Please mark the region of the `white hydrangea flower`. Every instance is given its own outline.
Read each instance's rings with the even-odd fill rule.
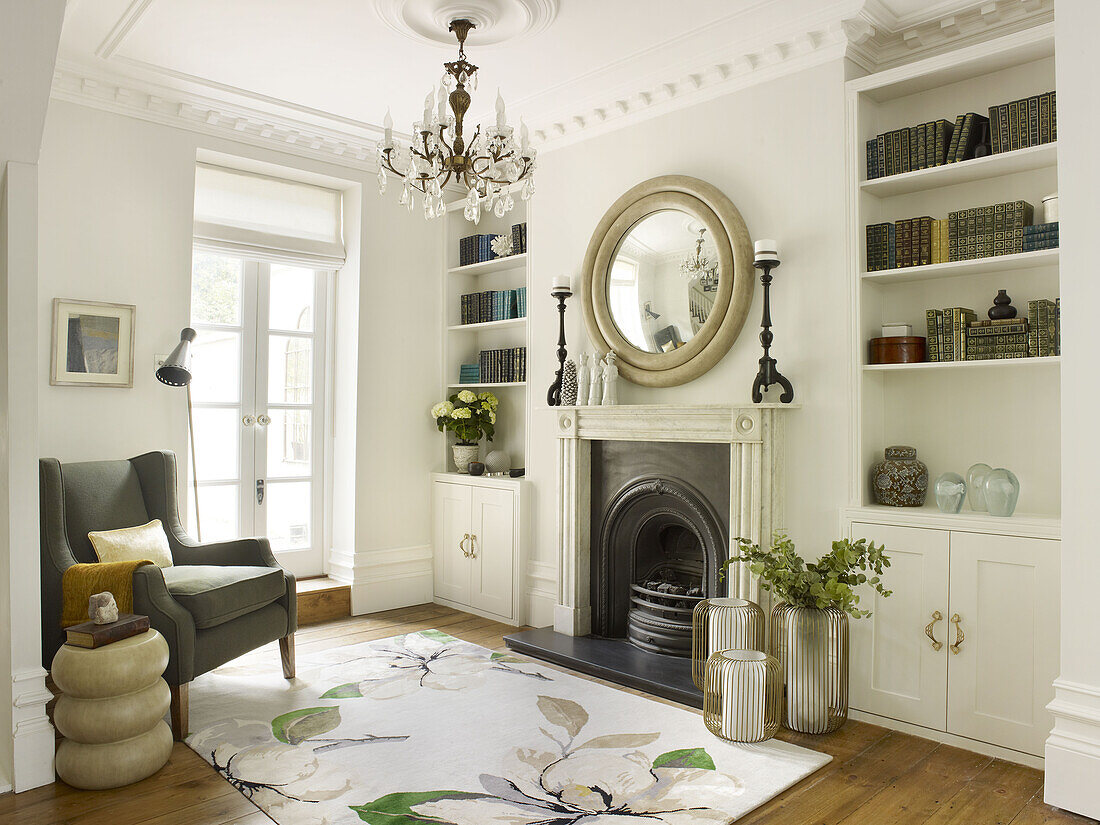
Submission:
[[[452,411],[451,416],[456,419],[469,419],[471,416],[471,412],[469,408],[457,408]]]
[[[469,404],[473,402],[477,399],[475,395],[472,391],[468,390],[463,390],[458,394],[458,398],[461,402]]]

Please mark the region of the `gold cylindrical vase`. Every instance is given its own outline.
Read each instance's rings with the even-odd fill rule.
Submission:
[[[708,659],[705,668],[703,714],[706,727],[716,736],[733,742],[758,742],[772,738],[780,727],[783,713],[783,684],[780,663],[772,656],[756,650],[726,650],[717,652]]]
[[[844,612],[834,607],[821,609],[780,603],[772,610],[770,652],[780,663],[786,686],[783,724],[790,729],[804,733],[819,734],[835,731],[846,721],[848,713],[849,649],[848,619]]]
[[[759,606],[751,601],[734,598],[716,598],[701,600],[693,610],[692,673],[694,684],[700,689],[704,689],[704,673],[707,661],[713,654],[725,650],[765,650],[765,614]]]

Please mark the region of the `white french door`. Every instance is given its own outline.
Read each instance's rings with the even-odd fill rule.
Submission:
[[[250,260],[196,250],[193,261],[192,292],[192,325],[198,333],[193,345],[192,392],[202,538],[206,541],[257,535],[267,536],[281,564],[298,576],[323,574],[324,477],[323,473],[324,439],[325,314],[329,273],[304,267]],[[194,509],[189,514],[190,530],[195,533]]]

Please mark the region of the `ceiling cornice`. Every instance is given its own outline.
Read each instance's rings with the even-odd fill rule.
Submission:
[[[786,21],[748,39],[727,44],[720,52],[698,54],[691,52],[670,71],[638,71],[631,82],[597,98],[578,99],[558,110],[532,120],[532,132],[541,151],[552,150],[751,86],[845,57],[870,73],[1052,21],[1055,0],[948,0],[899,18],[879,0],[838,0],[811,3],[812,12],[786,20],[789,0],[765,0],[752,5],[753,11],[767,10]],[[351,168],[377,171],[376,149],[381,127],[190,76],[175,75],[161,68],[116,61],[127,73],[109,71],[104,64],[91,66],[59,61],[54,78],[52,97],[145,120]],[[147,0],[134,0],[118,31],[113,31],[99,48],[112,50],[148,6]],[[634,56],[643,67],[652,62],[642,53]],[[568,99],[568,83],[557,91]],[[590,88],[596,78],[582,78]]]

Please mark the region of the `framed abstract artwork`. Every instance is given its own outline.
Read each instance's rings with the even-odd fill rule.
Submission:
[[[53,329],[51,349],[50,385],[63,386],[133,387],[133,353],[136,306],[130,305],[55,298],[53,302]]]

